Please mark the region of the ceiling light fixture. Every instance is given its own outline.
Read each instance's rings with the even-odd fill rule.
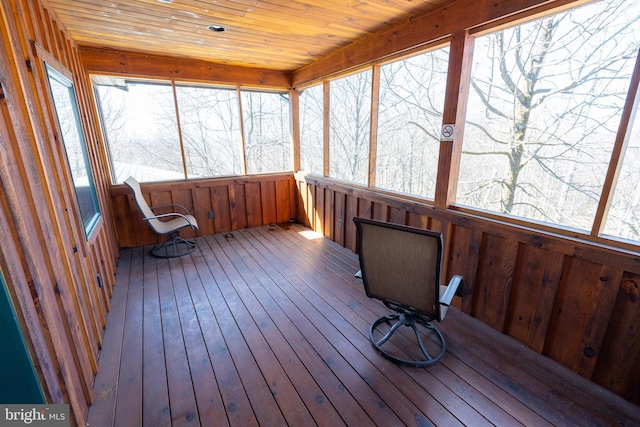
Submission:
[[[226,31],[226,28],[220,25],[214,24],[212,24],[205,27],[209,30],[215,32],[222,32]]]
[[[156,0],[160,3],[168,4],[172,4],[173,2],[173,0]]]

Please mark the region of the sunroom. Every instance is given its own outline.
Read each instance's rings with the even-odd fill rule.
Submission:
[[[640,125],[636,115],[640,69],[640,1],[353,1],[55,0],[12,0],[2,3],[1,98],[1,226],[0,272],[4,356],[0,404],[67,404],[70,425],[640,425]],[[366,296],[360,279],[354,216],[436,231],[443,236],[442,282],[460,274],[465,284],[440,328],[448,342],[443,360],[428,368],[403,367],[386,360],[369,344],[368,327],[387,308]],[[168,260],[151,256],[150,249],[164,240],[143,219],[129,187],[123,184],[128,177],[136,178],[150,207],[180,203],[197,219],[199,229],[180,232],[198,245],[192,253]]]

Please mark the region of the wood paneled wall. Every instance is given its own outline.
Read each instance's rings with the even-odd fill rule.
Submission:
[[[444,276],[447,281],[454,274],[463,275],[465,282],[463,296],[455,301],[462,310],[587,378],[640,405],[640,253],[611,248],[587,242],[575,237],[543,232],[448,209],[437,209],[426,203],[300,174],[295,177],[298,190],[298,220],[351,250],[356,251],[356,232],[352,217],[357,216],[410,225],[442,232],[445,240]]]
[[[142,219],[127,187],[110,185],[90,87],[78,48],[43,0],[5,0],[0,5],[0,232],[0,265],[48,403],[70,403],[72,424],[83,424],[92,398],[92,388],[116,267],[119,246],[141,246],[159,241]],[[296,181],[290,173],[181,182],[143,184],[142,189],[151,205],[181,203],[194,212],[202,235],[285,221],[294,217],[350,249],[356,250],[353,215],[376,218],[442,231],[446,240],[446,275],[461,274],[465,277],[465,293],[457,303],[461,309],[590,379],[636,403],[640,403],[640,254],[606,247],[568,236],[541,232],[448,209],[436,209],[428,204],[301,175]],[[34,45],[72,72],[103,218],[86,241],[51,103],[41,57],[36,56]],[[331,57],[312,70],[304,70],[293,77],[297,83],[335,71]]]
[[[48,403],[69,403],[72,425],[84,423],[88,406],[92,400],[92,387],[114,279],[118,250],[109,211],[108,182],[91,90],[82,67],[78,49],[45,3],[37,0],[6,0],[0,5],[0,143],[0,237],[0,266]],[[90,237],[86,238],[51,100],[42,55],[66,68],[72,74],[100,206],[103,215]]]
[[[184,238],[196,235],[205,235],[270,224],[288,222],[297,215],[295,182],[292,173],[227,178],[215,178],[211,179],[140,184],[144,196],[150,206],[173,204],[183,205],[195,216],[199,226],[197,233],[187,228],[181,232]],[[113,186],[111,192],[113,211],[119,245],[123,247],[136,247],[159,243],[167,237],[157,235],[144,221],[130,189],[124,185]],[[158,213],[165,212],[159,209]]]

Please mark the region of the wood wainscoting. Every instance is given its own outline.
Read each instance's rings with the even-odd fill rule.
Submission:
[[[618,249],[572,236],[534,230],[521,225],[483,218],[449,209],[437,209],[427,203],[335,182],[331,180],[299,174],[296,178],[298,191],[298,221],[356,252],[356,232],[352,217],[358,216],[411,225],[442,232],[445,238],[446,253],[443,270],[446,280],[456,273],[465,277],[464,295],[455,302],[462,311],[479,319],[495,329],[517,339],[536,351],[547,356],[583,376],[639,405],[640,403],[640,254],[636,251]]]
[[[142,191],[150,207],[169,204],[182,204],[195,216],[199,226],[197,235],[201,236],[270,224],[288,222],[295,217],[297,212],[295,192],[295,182],[292,173],[258,175],[238,177],[141,184]],[[136,247],[158,243],[165,238],[155,234],[144,221],[129,189],[124,185],[112,186],[111,195],[113,214],[119,247]],[[182,234],[187,237],[194,237],[197,233],[186,229]]]

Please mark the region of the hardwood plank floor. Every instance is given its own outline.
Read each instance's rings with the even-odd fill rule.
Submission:
[[[167,260],[151,257],[148,247],[122,250],[94,390],[96,395],[87,420],[88,426],[249,426],[253,425],[390,426],[451,426],[640,425],[640,409],[453,308],[443,323],[437,325],[447,339],[447,353],[440,363],[426,369],[399,367],[380,356],[368,342],[369,323],[388,311],[382,304],[365,296],[361,281],[352,276],[359,269],[356,255],[313,232],[296,224],[255,228],[197,238],[199,248],[188,256]],[[405,351],[413,344],[407,335],[401,335],[397,351]]]

